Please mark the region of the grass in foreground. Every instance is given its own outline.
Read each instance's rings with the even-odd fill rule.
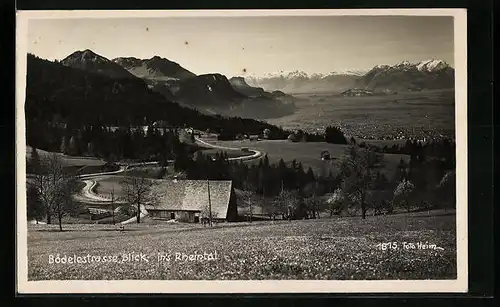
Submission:
[[[197,224],[153,224],[127,225],[124,232],[116,231],[117,226],[105,225],[68,225],[65,232],[52,231],[53,225],[30,225],[28,233],[28,280],[62,280],[73,279],[96,280],[133,279],[180,279],[184,280],[203,279],[377,279],[456,279],[456,256],[455,215],[424,215],[420,214],[411,216],[399,215],[383,217],[372,217],[365,220],[358,218],[343,218],[312,220],[241,223],[225,223],[210,229]],[[100,262],[73,264],[49,264],[49,255],[115,256],[118,262]],[[217,253],[217,260],[184,261],[175,259],[176,253],[195,254]],[[403,242],[428,242],[444,249],[438,250],[403,249]],[[124,253],[146,254],[148,261],[122,262]],[[395,241],[399,248],[382,250],[376,244]],[[158,253],[166,257],[170,255],[170,261],[158,261]]]

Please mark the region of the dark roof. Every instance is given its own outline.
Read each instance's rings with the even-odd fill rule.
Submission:
[[[206,180],[155,180],[157,184],[153,188],[153,192],[157,195],[158,203],[153,206],[147,206],[148,209],[163,210],[194,211],[201,211],[208,206],[208,185]],[[218,218],[225,218],[227,214],[231,193],[232,185],[232,181],[228,180],[210,180],[210,196],[212,212],[216,213]]]

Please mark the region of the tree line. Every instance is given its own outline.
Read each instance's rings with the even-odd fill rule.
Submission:
[[[217,153],[213,158],[197,152],[194,159],[187,162],[185,170],[188,179],[199,180],[232,180],[235,188],[244,191],[244,205],[252,199],[263,206],[263,209],[273,215],[280,213],[289,218],[317,217],[320,211],[329,210],[331,215],[343,212],[352,215],[360,214],[364,219],[369,209],[375,214],[392,213],[398,206],[408,211],[435,208],[453,208],[455,204],[455,169],[445,160],[431,156],[423,159],[413,153],[407,162],[402,157],[393,175],[386,172],[384,156],[372,147],[361,147],[352,145],[347,148],[338,165],[337,175],[333,175],[331,171],[326,175],[316,175],[310,167],[305,171],[301,163],[296,161],[287,164],[281,159],[276,164],[270,164],[267,155],[254,165],[241,162],[229,162],[225,153]]]

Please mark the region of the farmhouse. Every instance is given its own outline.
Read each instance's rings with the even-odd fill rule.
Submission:
[[[152,218],[165,219],[174,219],[181,222],[189,222],[196,223],[209,216],[209,198],[210,200],[213,220],[237,221],[237,208],[236,199],[232,185],[232,181],[228,180],[158,180],[153,192],[156,196],[157,202],[146,206],[146,209]]]

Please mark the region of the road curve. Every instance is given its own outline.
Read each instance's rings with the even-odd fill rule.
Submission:
[[[263,154],[260,150],[250,149],[248,150],[254,153],[252,155],[236,157],[228,158],[229,161],[247,161],[262,158]],[[208,143],[200,139],[195,137],[195,141],[204,146],[211,148],[226,150],[232,151],[233,150],[242,150],[239,148],[234,148],[216,145]]]
[[[95,187],[98,179],[106,176],[119,174],[131,168],[144,166],[159,165],[159,162],[155,161],[151,162],[146,162],[124,165],[120,165],[120,169],[113,171],[88,174],[79,175],[78,178],[82,180],[85,184],[80,193],[74,195],[74,199],[91,205],[103,205],[108,204],[111,202],[110,198],[99,195],[94,192]],[[261,158],[263,154],[261,151],[253,149],[248,150],[254,153],[252,155],[228,158],[231,161],[247,161]],[[240,148],[234,148],[221,146],[208,143],[198,138],[194,138],[196,142],[206,147],[232,151],[233,150],[240,150]],[[145,216],[148,214],[146,209],[142,206],[141,209],[141,217]],[[135,217],[123,222],[124,224],[132,222],[135,218]],[[123,201],[115,201],[117,204],[125,202]],[[172,159],[169,163],[174,163]]]

